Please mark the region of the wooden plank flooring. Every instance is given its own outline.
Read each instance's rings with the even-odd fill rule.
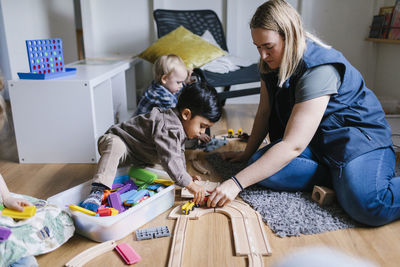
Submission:
[[[309,245],[325,245],[339,249],[347,253],[371,260],[382,266],[398,266],[400,261],[400,221],[385,226],[376,228],[360,228],[343,230],[314,235],[305,235],[298,237],[278,238],[265,226],[266,232],[273,251],[272,256],[263,258],[265,265],[269,266],[292,251]],[[4,176],[11,191],[44,199],[90,179],[95,167],[93,164],[19,164],[11,121],[0,134],[0,173]],[[183,262],[185,266],[248,266],[247,258],[234,256],[233,238],[228,218],[219,212],[203,216],[198,220],[190,221],[188,225]],[[171,241],[170,237],[141,241],[136,241],[132,233],[118,242],[127,242],[140,254],[143,259],[137,266],[167,266]],[[236,131],[240,126],[246,132],[250,133],[257,105],[226,105],[223,117],[212,129],[212,133],[219,134],[225,133],[228,128],[232,128]],[[76,234],[68,242],[58,249],[50,253],[36,257],[41,266],[62,266],[69,260],[82,251],[98,244]],[[84,266],[124,266],[123,262],[114,250],[103,255]],[[167,219],[170,209],[142,227],[143,228],[167,225],[172,232],[176,221]],[[231,143],[227,146],[223,146],[220,150],[238,150],[243,149],[244,143]],[[205,179],[213,181],[219,181],[219,177],[213,171],[208,175],[200,175]],[[198,174],[188,161],[188,171],[192,174]],[[183,203],[178,195],[174,206]]]

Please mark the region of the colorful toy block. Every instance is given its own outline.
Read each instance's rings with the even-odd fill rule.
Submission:
[[[68,207],[72,210],[78,211],[91,216],[95,216],[96,214],[96,213],[92,211],[81,207],[73,204],[70,204]]]
[[[149,184],[152,184],[154,180],[158,178],[157,174],[154,173],[148,170],[140,168],[131,167],[129,171],[129,176],[135,179],[135,180],[139,180]]]
[[[9,237],[11,234],[11,230],[8,228],[4,227],[0,227],[0,242],[6,241]]]
[[[161,184],[154,184],[150,185],[146,188],[149,190],[157,190],[158,188],[164,186]]]
[[[111,191],[109,190],[104,190],[102,201],[102,204],[106,204],[107,203],[107,199],[108,197],[111,193]]]
[[[2,211],[2,215],[11,217],[15,219],[26,219],[34,216],[36,212],[36,206],[25,206],[23,211],[18,211],[6,208],[5,207]]]
[[[115,248],[127,264],[134,264],[140,261],[141,259],[141,257],[139,255],[129,244],[125,243],[120,243],[120,244],[115,247]]]
[[[115,193],[119,193],[120,194],[124,193],[133,189],[131,184],[125,184],[116,191],[115,192]]]
[[[171,235],[169,230],[168,227],[169,226],[158,226],[160,227],[156,227],[144,229],[140,229],[136,231],[136,237],[138,241],[143,240],[157,238],[170,236]]]
[[[132,185],[131,186],[131,190],[135,189],[136,190],[137,189],[137,185],[130,179],[128,181],[124,182],[125,185],[128,184]]]
[[[127,174],[125,175],[123,175],[115,177],[113,183],[124,183],[130,180],[130,176]]]
[[[121,200],[120,194],[117,192],[113,192],[115,193],[111,193],[108,197],[108,199],[109,205],[113,208],[114,208],[120,212],[118,213],[121,213],[126,210],[125,209]]]
[[[122,187],[125,185],[122,183],[113,183],[112,188],[113,189],[117,189]]]
[[[100,217],[113,216],[119,214],[119,211],[114,208],[106,207],[102,207],[98,209],[97,213]]]
[[[128,199],[135,195],[137,192],[137,190],[133,190],[126,192],[122,194],[120,194],[121,201],[124,202]]]
[[[144,190],[140,190],[135,193],[137,194],[132,195],[130,198],[125,201],[124,202],[129,205],[134,205],[136,203],[147,194],[148,194],[148,190],[146,189],[142,189]]]
[[[26,40],[26,46],[27,50],[30,73],[18,73],[20,79],[50,79],[65,76],[72,75],[76,73],[76,68],[65,68],[64,63],[63,50],[62,45],[62,41],[59,37],[54,39],[46,39],[30,40]]]

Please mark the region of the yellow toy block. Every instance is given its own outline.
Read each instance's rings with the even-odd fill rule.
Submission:
[[[119,214],[119,211],[118,210],[114,208],[110,208],[111,212],[111,216],[113,216]]]
[[[18,211],[6,208],[5,207],[2,211],[2,215],[11,217],[15,219],[26,219],[34,216],[36,212],[36,206],[25,206],[23,211]]]
[[[162,184],[168,186],[174,184],[174,181],[162,179],[156,179],[155,178],[154,183],[158,184]]]
[[[69,207],[72,210],[79,211],[86,214],[91,216],[95,216],[96,214],[96,213],[92,211],[81,207],[73,204],[70,204]]]

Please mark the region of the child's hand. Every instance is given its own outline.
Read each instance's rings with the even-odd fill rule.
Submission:
[[[200,176],[194,175],[196,176],[192,176],[192,180],[195,181],[201,181],[202,180]]]
[[[197,204],[198,204],[204,200],[205,194],[205,188],[201,185],[199,185],[193,182],[193,181],[186,187],[194,196],[193,201]]]
[[[9,197],[4,199],[4,206],[10,209],[16,210],[19,211],[23,211],[25,206],[32,206],[32,204],[28,201],[24,199],[20,198],[16,198],[9,196]]]
[[[199,139],[201,142],[206,144],[207,143],[211,140],[211,137],[208,135],[204,133],[200,135]]]
[[[185,81],[185,84],[190,84],[194,81],[191,79],[192,72],[193,74],[193,69],[188,69],[187,72],[188,72],[187,77]]]

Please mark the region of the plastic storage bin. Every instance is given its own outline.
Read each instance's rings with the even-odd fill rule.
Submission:
[[[91,180],[84,183],[57,194],[47,199],[48,202],[56,205],[60,208],[67,210],[70,212],[74,221],[77,233],[97,242],[104,242],[110,240],[117,240],[121,239],[162,213],[171,208],[174,203],[175,197],[175,186],[173,185],[167,187],[163,190],[151,197],[143,201],[139,204],[118,215],[106,217],[98,217],[92,216],[76,211],[69,210],[68,205],[72,203],[76,205],[87,197],[90,190],[90,186]],[[169,178],[166,172],[149,168],[147,169],[157,174],[159,178],[167,179]],[[117,175],[122,175],[127,173],[126,169],[118,171]]]

